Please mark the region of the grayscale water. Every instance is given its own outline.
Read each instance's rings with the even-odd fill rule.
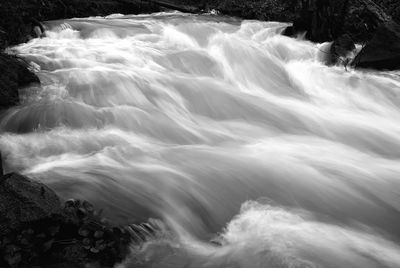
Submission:
[[[341,67],[326,67],[323,62],[327,46],[280,36],[284,23],[245,21],[215,16],[195,16],[177,13],[162,13],[151,15],[79,19],[47,22],[48,36],[13,48],[36,68],[43,86],[22,90],[23,104],[2,113],[0,144],[7,171],[17,171],[48,184],[64,198],[82,198],[92,202],[110,218],[122,224],[157,219],[164,223],[164,234],[139,247],[132,246],[131,258],[120,267],[200,268],[221,267],[247,268],[266,267],[277,268],[318,267],[341,268],[400,267],[400,73],[345,70]]]

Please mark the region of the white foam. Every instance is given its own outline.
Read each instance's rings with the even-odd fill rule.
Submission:
[[[47,183],[65,198],[84,198],[105,209],[107,215],[123,222],[151,217],[165,219],[176,238],[161,242],[174,247],[189,247],[180,253],[191,256],[181,259],[195,267],[264,267],[267,261],[278,267],[396,267],[398,250],[393,241],[400,240],[400,179],[400,124],[400,77],[398,72],[362,72],[324,65],[321,49],[327,46],[277,35],[286,24],[272,22],[242,21],[216,16],[199,16],[177,13],[160,13],[150,15],[81,19],[47,22],[49,30],[46,38],[32,40],[13,49],[28,61],[35,63],[42,85],[21,90],[23,104],[3,112],[0,123],[0,146],[7,170],[23,172]],[[235,219],[231,220],[245,200],[256,200],[262,196],[274,201],[277,206],[247,204]],[[208,240],[230,222],[222,237],[224,247],[210,246]],[[327,215],[326,223],[316,219],[316,215]],[[162,249],[158,258],[164,259],[168,254]],[[300,214],[287,207],[302,209]]]

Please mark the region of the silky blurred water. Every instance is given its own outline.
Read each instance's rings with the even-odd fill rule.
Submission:
[[[105,18],[76,19],[47,22],[47,37],[12,48],[35,67],[42,84],[21,90],[22,104],[1,113],[0,147],[7,171],[17,171],[48,184],[64,198],[83,198],[104,209],[107,217],[124,224],[156,218],[165,222],[165,234],[139,247],[132,246],[131,258],[120,267],[241,267],[245,268],[266,267],[276,268],[309,267],[400,267],[400,73],[346,70],[342,67],[328,67],[323,63],[329,46],[280,36],[285,23],[246,21],[216,16],[198,16],[176,13],[161,13],[151,15],[129,16],[116,15]]]

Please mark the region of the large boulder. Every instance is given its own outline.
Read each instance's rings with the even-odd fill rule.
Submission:
[[[61,204],[59,199],[55,192],[42,183],[30,179],[24,176],[13,173],[0,177],[0,236],[8,232],[12,229],[17,228],[23,224],[41,220],[57,215],[61,215]]]
[[[365,68],[383,70],[394,70],[400,68],[400,27],[397,23],[393,22],[388,22],[381,25],[376,31],[373,37],[355,58],[352,64],[357,68]]]
[[[386,12],[392,13],[388,4],[384,4],[384,9],[375,4],[369,0],[350,1],[348,0],[301,0],[293,2],[298,3],[297,9],[296,17],[293,21],[293,26],[289,26],[282,34],[289,36],[295,36],[306,33],[304,37],[308,40],[315,42],[323,42],[332,41],[344,34],[349,34],[355,42],[362,43],[371,39],[372,35],[380,24],[391,20],[391,18]]]

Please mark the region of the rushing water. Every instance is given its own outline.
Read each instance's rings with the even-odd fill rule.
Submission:
[[[400,76],[395,73],[345,71],[343,67],[328,67],[323,64],[326,46],[280,36],[284,23],[244,21],[214,16],[195,16],[173,13],[145,16],[117,16],[47,22],[48,36],[13,48],[35,66],[43,87],[31,87],[22,92],[23,104],[2,113],[0,144],[7,170],[21,172],[48,184],[64,198],[84,198],[103,208],[107,216],[122,223],[159,219],[166,225],[163,235],[141,246],[132,248],[132,258],[121,267],[197,268],[202,267],[269,267],[273,268],[298,267],[400,267]]]

